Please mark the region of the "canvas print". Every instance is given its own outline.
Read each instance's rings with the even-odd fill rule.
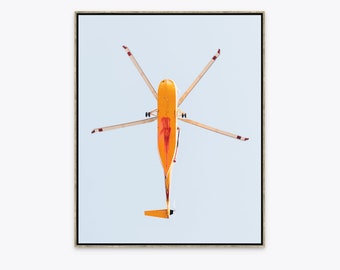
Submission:
[[[264,12],[241,13],[237,12],[108,12],[104,13],[76,12],[76,220],[75,241],[77,246],[117,246],[140,245],[176,246],[239,245],[264,246],[264,177],[263,173],[264,109],[263,71],[264,67]]]

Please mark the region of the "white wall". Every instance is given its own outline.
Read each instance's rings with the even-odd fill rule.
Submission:
[[[306,269],[310,268],[339,269],[340,263],[338,259],[340,236],[339,197],[340,177],[339,167],[340,155],[339,103],[340,39],[339,32],[340,18],[337,13],[337,1],[230,1],[128,1],[43,1],[39,0],[25,1],[1,1],[0,32],[0,105],[1,127],[0,154],[1,161],[0,180],[0,269],[161,269],[172,269],[179,267],[206,269]],[[266,245],[265,249],[241,248],[164,249],[110,248],[96,249],[74,248],[73,205],[74,198],[73,179],[74,168],[73,153],[74,21],[74,10],[110,11],[115,10],[199,10],[265,10],[266,27]]]

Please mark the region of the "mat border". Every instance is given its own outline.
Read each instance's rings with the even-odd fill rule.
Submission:
[[[74,14],[74,122],[74,196],[74,247],[81,248],[128,248],[145,247],[160,248],[158,247],[167,248],[223,248],[265,248],[265,11],[75,11]],[[197,243],[184,243],[180,244],[166,243],[131,244],[127,243],[108,244],[104,243],[87,243],[85,244],[79,243],[78,233],[79,229],[78,212],[78,138],[78,82],[78,62],[79,58],[78,51],[78,28],[80,15],[260,15],[261,17],[261,191],[261,239],[260,243],[248,243],[244,244],[240,243],[219,244]]]

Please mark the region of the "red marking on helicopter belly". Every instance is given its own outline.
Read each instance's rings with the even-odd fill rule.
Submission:
[[[162,128],[160,134],[164,135],[163,136],[163,137],[165,148],[166,153],[168,153],[169,142],[171,131],[170,122],[170,118],[168,117],[163,117],[162,119],[161,117],[161,122]]]

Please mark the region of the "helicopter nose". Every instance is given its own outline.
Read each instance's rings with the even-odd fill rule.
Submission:
[[[169,79],[165,79],[161,81],[161,84],[169,86],[173,86],[174,85],[174,81]]]

